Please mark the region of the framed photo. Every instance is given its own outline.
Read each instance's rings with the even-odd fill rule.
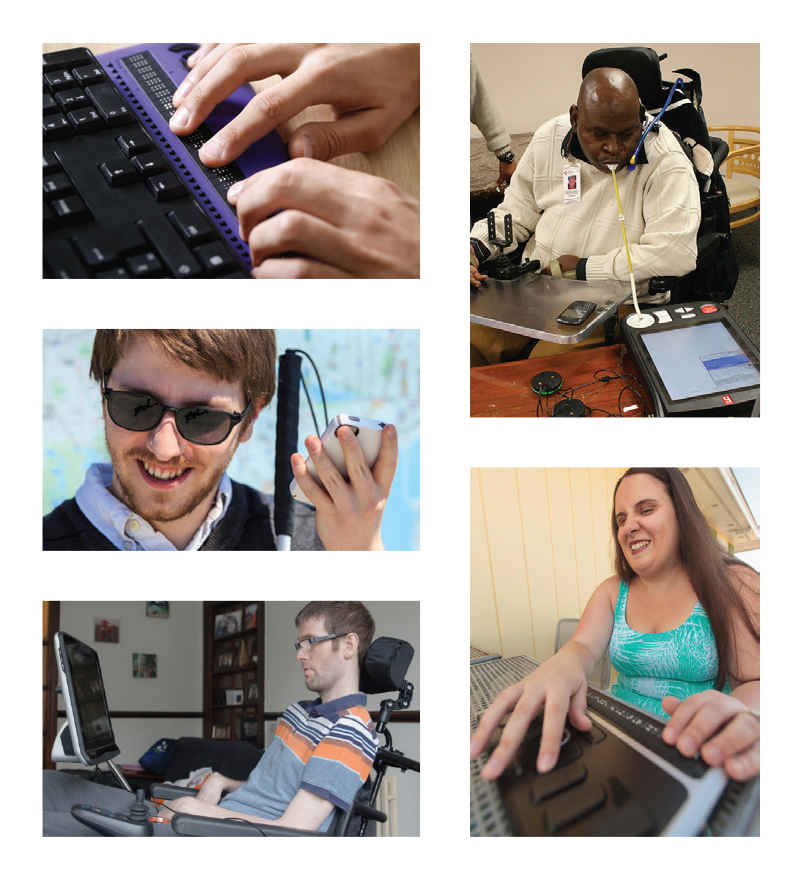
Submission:
[[[214,630],[214,638],[219,638],[226,637],[241,631],[242,611],[239,610],[218,614],[215,619]]]
[[[157,654],[133,653],[133,676],[136,678],[156,678],[157,674]]]
[[[242,720],[241,733],[241,739],[245,741],[257,742],[258,732],[258,720],[255,718],[245,718]]]
[[[120,620],[114,619],[105,619],[98,617],[94,617],[94,638],[95,642],[119,643],[120,624]]]
[[[252,682],[248,686],[247,700],[258,700],[258,682]]]
[[[252,603],[245,608],[244,617],[244,630],[257,627],[257,617],[258,603]]]
[[[232,667],[234,660],[234,651],[230,650],[231,651],[225,651],[220,653],[217,660],[216,667],[221,668]]]
[[[169,618],[170,602],[146,602],[146,616],[148,617]]]
[[[212,730],[212,739],[230,739],[230,725],[213,725]]]

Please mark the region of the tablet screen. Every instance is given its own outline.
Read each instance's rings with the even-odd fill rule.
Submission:
[[[761,379],[758,368],[722,320],[688,326],[679,326],[668,330],[642,334],[641,338],[667,391],[670,399],[674,401],[713,394],[723,395],[732,391],[757,385]]]

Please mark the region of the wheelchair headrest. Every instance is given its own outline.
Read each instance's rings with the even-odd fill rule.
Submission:
[[[405,676],[414,654],[414,648],[406,641],[388,637],[381,637],[372,642],[366,656],[360,674],[359,688],[363,693],[372,694],[403,690],[405,683]]]
[[[582,75],[583,79],[591,71],[598,68],[609,67],[620,69],[627,73],[635,83],[642,102],[648,110],[659,109],[665,101],[665,96],[659,58],[656,51],[648,47],[620,47],[600,49],[590,53],[583,62]]]

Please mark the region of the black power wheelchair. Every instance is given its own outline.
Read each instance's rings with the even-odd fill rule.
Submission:
[[[415,687],[405,677],[414,654],[414,648],[406,641],[382,636],[372,643],[362,664],[359,686],[360,691],[371,695],[396,692],[398,697],[383,700],[376,720],[376,733],[384,738],[384,744],[378,748],[373,766],[374,772],[359,790],[347,811],[337,808],[329,829],[324,832],[294,829],[233,819],[216,819],[180,813],[174,815],[170,823],[175,833],[182,836],[268,836],[273,837],[306,836],[365,836],[371,823],[387,821],[387,815],[374,807],[388,769],[420,772],[419,762],[408,758],[394,747],[388,724],[393,713],[410,707]],[[88,766],[106,763],[121,788],[131,792],[131,787],[112,762],[120,753],[115,743],[97,654],[92,648],[63,632],[56,634],[56,654],[59,661],[59,689],[64,698],[67,720],[56,737],[52,754],[53,760],[80,762]],[[154,833],[143,789],[139,791],[127,815],[78,804],[72,808],[73,817],[106,836],[148,836]],[[151,786],[151,797],[165,800],[198,795],[196,790],[163,783]]]

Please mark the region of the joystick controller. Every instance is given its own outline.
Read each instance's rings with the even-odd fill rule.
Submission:
[[[98,831],[105,836],[115,836],[134,837],[153,836],[153,824],[148,820],[151,813],[149,807],[145,803],[143,789],[138,789],[135,802],[131,807],[128,815],[83,804],[75,805],[70,809],[73,817],[90,827]]]

